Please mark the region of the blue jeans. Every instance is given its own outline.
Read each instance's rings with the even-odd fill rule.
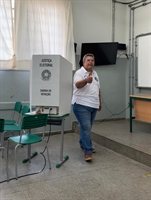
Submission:
[[[92,153],[92,146],[91,135],[90,137],[92,125],[93,123],[98,109],[78,104],[74,103],[76,104],[72,104],[72,109],[78,121],[80,128],[80,141],[79,139],[80,147],[81,145],[84,149],[84,152],[87,153]]]

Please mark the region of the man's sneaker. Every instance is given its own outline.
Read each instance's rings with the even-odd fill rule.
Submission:
[[[92,153],[96,153],[96,149],[94,148],[92,148]],[[81,145],[80,149],[83,151],[84,151],[84,149]]]
[[[92,154],[89,153],[84,155],[85,157],[85,161],[90,161],[94,158],[92,158]]]

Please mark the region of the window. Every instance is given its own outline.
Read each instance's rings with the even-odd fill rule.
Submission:
[[[1,0],[0,3],[0,36],[0,60],[1,60],[6,63],[9,60],[13,58],[13,53],[14,55],[13,48],[13,37],[12,32],[13,28],[12,13],[12,7],[11,0],[5,1],[6,0]]]
[[[54,1],[50,0],[45,0],[41,1],[33,0],[24,1],[20,0],[12,0],[9,6],[10,17],[8,18],[5,14],[3,17],[6,21],[9,19],[11,26],[6,26],[9,31],[9,35],[8,39],[4,33],[3,35],[4,39],[4,43],[1,47],[2,54],[0,60],[6,60],[6,55],[8,60],[13,59],[13,64],[11,64],[10,69],[14,66],[18,68],[22,65],[22,69],[26,68],[27,65],[22,64],[28,62],[29,66],[33,54],[60,54],[68,60],[74,65],[75,61],[74,48],[73,32],[72,17],[71,1],[69,0]],[[6,41],[11,45],[7,48],[12,51],[10,56],[7,52],[4,58],[4,50],[6,53],[6,47],[4,47]],[[13,38],[12,32],[15,36]],[[4,30],[4,27],[1,28]],[[6,0],[2,0],[3,2]]]

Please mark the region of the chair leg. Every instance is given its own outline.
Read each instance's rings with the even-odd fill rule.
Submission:
[[[29,160],[29,163],[31,163],[31,145],[29,143],[28,148],[28,155],[27,156]]]
[[[0,145],[1,147],[2,135],[2,134],[0,134]]]
[[[7,141],[7,160],[8,160],[9,148],[9,138]]]
[[[4,145],[4,133],[2,133],[1,136],[1,144],[2,148]],[[3,148],[2,149],[2,158],[4,158],[4,148]]]
[[[15,151],[15,171],[16,181],[18,179],[17,168],[17,149],[19,145],[20,147],[20,144],[18,144],[17,146],[16,144]]]
[[[7,181],[9,181],[8,168],[8,158],[7,151],[4,147],[5,151],[5,155],[6,163],[6,169],[7,177]]]
[[[6,148],[2,147],[0,147],[1,149],[5,151],[5,157],[6,167],[6,171],[7,181],[9,181],[8,168],[8,159],[7,152]]]
[[[7,161],[6,164],[7,162],[6,168],[8,172],[8,164],[9,152],[9,138],[7,141],[7,146],[6,157]],[[9,180],[9,176],[7,172],[8,182]]]

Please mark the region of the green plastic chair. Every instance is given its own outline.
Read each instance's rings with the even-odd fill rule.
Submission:
[[[27,104],[26,103],[23,107],[22,111],[21,112],[21,117],[19,123],[20,125],[22,121],[22,119],[26,114],[27,113],[31,112],[30,111],[30,106]]]
[[[8,172],[8,162],[7,155],[6,151],[7,152],[6,148],[5,148],[1,146],[0,145],[0,149],[4,150],[5,152],[6,166],[6,169],[7,181],[9,181]],[[4,130],[4,122],[5,120],[4,119],[0,119],[0,132],[3,132]]]
[[[21,130],[21,125],[15,124],[13,125],[4,125],[4,127],[3,131],[0,131],[1,135],[1,139],[0,143],[1,141],[1,146],[4,147],[4,135],[9,132],[14,133],[14,132],[18,132],[19,130],[19,133],[22,129]],[[22,119],[25,115],[26,113],[30,112],[30,108],[29,105],[24,105],[21,113],[22,117],[21,115],[21,121]],[[2,149],[2,157],[4,157],[4,152]]]
[[[12,125],[17,124],[19,120],[20,114],[22,107],[22,103],[19,101],[17,101],[14,106],[14,108],[11,115],[11,119],[5,119],[4,122],[5,125]],[[15,120],[16,119],[18,120]]]
[[[8,149],[7,154],[8,156],[9,146],[9,141],[11,141],[15,143],[16,144],[15,149],[15,171],[16,179],[18,178],[17,169],[17,149],[19,146],[23,146],[28,145],[28,161],[31,162],[31,145],[37,143],[44,141],[45,143],[45,147],[47,150],[48,161],[49,165],[49,169],[51,169],[51,166],[50,161],[48,148],[47,143],[44,139],[45,133],[45,128],[47,124],[47,114],[34,114],[36,115],[31,115],[23,117],[21,128],[21,134],[17,136],[13,136],[8,138],[7,149]],[[44,129],[42,137],[37,135],[33,133],[31,133],[31,129],[39,128],[40,127],[44,127]],[[28,129],[29,133],[25,134]]]

